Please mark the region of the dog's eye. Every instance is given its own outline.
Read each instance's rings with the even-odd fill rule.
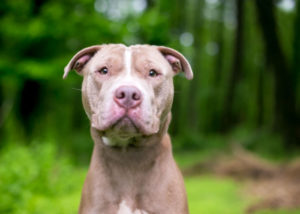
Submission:
[[[100,73],[102,75],[106,75],[108,72],[108,68],[106,67],[101,68],[99,71],[98,69],[98,73]]]
[[[149,72],[149,76],[151,77],[155,77],[159,75],[157,71],[153,69],[152,68]]]

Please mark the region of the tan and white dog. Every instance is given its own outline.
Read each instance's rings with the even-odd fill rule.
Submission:
[[[91,133],[94,143],[94,147],[90,167],[83,189],[79,212],[81,214],[188,214],[187,199],[182,176],[173,158],[170,138],[167,132],[171,117],[171,109],[174,91],[173,86],[173,76],[181,71],[185,73],[186,78],[192,79],[193,75],[190,65],[183,55],[173,49],[160,46],[141,45],[127,46],[119,44],[108,44],[88,47],[78,52],[71,60],[65,68],[64,73],[64,79],[71,69],[75,69],[79,74],[83,75],[82,98],[84,108],[91,122]]]

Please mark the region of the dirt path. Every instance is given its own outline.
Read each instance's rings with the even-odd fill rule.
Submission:
[[[258,210],[267,209],[293,209],[300,208],[300,158],[288,163],[273,164],[246,151],[239,147],[233,149],[232,155],[221,155],[217,158],[196,164],[188,169],[184,170],[184,175],[191,176],[206,173],[212,173],[221,176],[230,177],[238,181],[242,181],[247,183],[245,192],[252,197],[260,199],[258,202],[248,207],[247,212],[252,214]]]

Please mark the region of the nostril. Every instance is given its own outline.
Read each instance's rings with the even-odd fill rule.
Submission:
[[[121,92],[117,93],[116,98],[121,99],[125,98],[125,94],[122,90]]]
[[[123,98],[125,98],[125,93],[123,92],[121,92],[120,96],[121,100]]]
[[[136,101],[140,100],[140,95],[139,94],[134,92],[132,95],[132,99]]]

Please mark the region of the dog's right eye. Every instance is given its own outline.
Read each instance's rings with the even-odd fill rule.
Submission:
[[[104,67],[99,70],[97,72],[102,75],[106,75],[108,72],[108,68],[106,67]]]
[[[159,75],[157,71],[153,69],[152,68],[149,72],[149,76],[151,77],[155,77]]]

